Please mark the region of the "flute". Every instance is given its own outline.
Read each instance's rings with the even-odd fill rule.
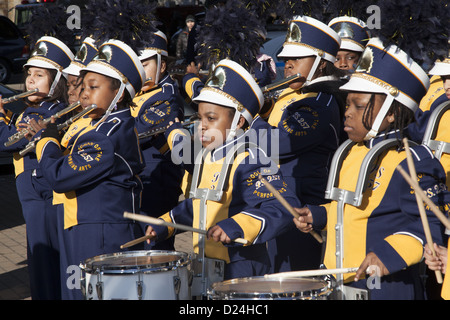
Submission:
[[[97,105],[93,104],[93,105],[88,106],[80,112],[63,123],[57,125],[57,130],[59,131],[63,130],[67,128],[73,123],[77,120],[84,116],[96,108],[97,108]],[[35,149],[36,145],[36,142],[40,140],[40,138],[36,139],[29,142],[26,147],[19,152],[19,155],[22,156]]]
[[[143,139],[165,132],[168,128],[168,126],[164,127],[161,127],[149,130],[145,132],[139,133],[138,136],[139,139]],[[197,114],[195,114],[191,116],[190,120],[182,122],[181,123],[183,127],[187,127],[194,123],[194,122],[198,120],[198,118]]]
[[[29,130],[25,128],[25,129],[21,130],[9,137],[7,142],[4,143],[5,147],[8,147],[16,143],[25,137],[29,132]],[[81,105],[82,104],[78,101],[70,105],[64,109],[54,114],[52,117],[57,118],[59,118],[64,115],[75,109]],[[43,123],[46,124],[50,123],[51,119],[51,117],[50,117],[43,120]]]
[[[29,96],[35,94],[33,93],[37,93],[39,90],[40,89],[36,88],[35,89],[24,92],[7,98],[5,98],[1,100],[2,104],[7,104],[18,100]]]

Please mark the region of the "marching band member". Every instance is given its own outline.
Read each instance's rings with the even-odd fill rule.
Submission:
[[[242,66],[231,60],[225,59],[218,63],[211,78],[194,101],[198,104],[199,126],[197,132],[203,148],[202,152],[190,153],[191,157],[197,155],[196,160],[190,164],[194,166],[190,191],[193,195],[159,218],[166,221],[201,228],[208,230],[207,240],[204,246],[205,257],[225,260],[225,279],[262,275],[269,271],[269,261],[266,248],[266,241],[293,226],[289,221],[289,214],[259,180],[259,175],[265,175],[291,204],[300,203],[284,181],[277,167],[259,147],[244,144],[252,128],[248,129],[263,103],[262,92],[252,77]],[[184,158],[192,146],[190,134],[180,129],[180,123],[176,122],[165,133],[173,154],[188,164],[192,159]],[[147,228],[146,233],[159,241],[175,235],[176,229],[154,225]],[[198,254],[202,244],[198,237],[194,235],[193,240],[194,251]],[[250,244],[244,246],[231,241],[237,238],[244,238]]]
[[[80,98],[81,84],[80,72],[92,59],[98,51],[92,38],[86,37],[83,41],[80,48],[68,67],[63,70],[63,73],[67,75],[68,93],[69,104],[78,102]],[[78,119],[74,122],[63,133],[60,144],[64,148],[65,152],[70,149],[75,141],[78,134],[87,126],[91,123],[92,119],[87,116],[85,116]],[[57,215],[58,237],[60,251],[66,252],[66,242],[64,238],[66,234],[64,231],[64,194],[53,192],[53,205],[57,206]],[[60,264],[61,286],[61,299],[66,300],[70,298],[72,291],[67,284],[67,272],[69,265],[67,265],[65,259],[61,259]],[[33,128],[35,132],[46,129],[47,125],[42,123],[31,120],[30,124]],[[82,108],[78,107],[73,113],[80,112]]]
[[[23,130],[28,130],[30,138],[35,133],[29,124],[32,119],[41,120],[49,118],[54,114],[67,106],[66,98],[66,80],[61,71],[70,64],[73,55],[69,48],[62,42],[54,37],[44,36],[37,41],[30,58],[24,66],[26,75],[25,84],[26,91],[38,88],[39,92],[25,99],[27,107],[20,115],[15,123],[8,123],[7,114],[4,109],[0,106],[0,150],[14,153],[14,162],[17,190],[27,228],[27,252],[31,294],[32,299],[60,299],[59,262],[59,251],[57,238],[56,217],[56,211],[52,204],[52,188],[43,176],[37,162],[35,153],[31,152],[21,157],[18,152],[24,148],[29,141],[28,139],[22,139],[8,147],[3,146],[9,137]],[[38,132],[34,137],[40,136]]]
[[[382,299],[424,299],[424,290],[419,271],[419,263],[423,256],[423,247],[426,241],[415,195],[410,186],[396,169],[399,165],[409,172],[405,153],[400,141],[406,135],[405,127],[414,120],[414,112],[429,86],[429,79],[426,73],[403,51],[394,45],[385,46],[378,38],[373,38],[368,43],[358,66],[348,82],[340,88],[348,92],[347,102],[348,106],[345,115],[345,131],[354,143],[346,154],[338,171],[338,189],[354,190],[358,177],[355,173],[355,168],[360,168],[362,161],[371,149],[390,138],[397,142],[394,147],[386,147],[376,160],[376,166],[367,172],[370,178],[369,186],[362,194],[362,204],[357,207],[346,203],[343,213],[343,263],[344,267],[359,266],[358,272],[344,275],[344,282],[351,286],[369,290],[369,298],[373,300]],[[445,186],[445,173],[441,165],[429,148],[423,145],[410,147],[420,187],[424,190],[428,190],[428,196],[441,208],[448,207],[450,198]],[[327,240],[324,263],[327,268],[333,268],[336,264],[336,216],[338,200],[321,206],[309,205],[297,211],[303,216],[294,220],[298,228],[304,231],[312,229],[321,230],[326,226]],[[425,207],[432,236],[435,242],[442,245],[443,237],[443,227],[429,208]],[[362,278],[368,266],[376,267],[377,286],[370,286],[372,282]]]
[[[430,120],[430,116],[441,104],[450,100],[450,56],[447,56],[445,59],[437,61],[429,72],[432,77],[430,80],[431,84],[426,96],[422,99],[421,103],[416,113],[416,123],[411,124],[408,128],[408,132],[417,142],[422,142]],[[449,274],[446,271],[447,266],[448,244],[444,246],[433,243],[437,256],[436,258],[431,253],[431,249],[426,245],[424,254],[425,262],[430,270],[439,270],[444,274]],[[434,123],[434,127],[429,127],[433,130],[437,130],[432,140],[448,143],[450,135],[447,128],[447,124],[449,120],[450,114],[447,110],[438,121]],[[447,176],[446,183],[448,189],[450,186],[450,158],[448,154],[444,152],[440,156],[440,161],[444,168]],[[441,290],[441,295],[445,300],[450,300],[450,278],[446,276]],[[447,237],[450,231],[446,230]]]
[[[335,66],[342,70],[353,71],[358,63],[362,53],[370,37],[368,29],[365,23],[361,20],[354,17],[343,16],[332,19],[327,25],[337,32],[341,39],[341,46],[336,55]]]
[[[80,98],[83,107],[96,103],[97,108],[88,115],[93,121],[79,132],[68,154],[63,156],[59,134],[52,126],[48,126],[36,146],[36,152],[40,167],[45,178],[53,188],[55,192],[64,194],[63,204],[64,208],[64,236],[65,246],[61,252],[61,257],[66,265],[78,265],[85,259],[94,256],[118,251],[121,244],[134,239],[141,234],[134,222],[123,218],[123,211],[135,212],[139,210],[140,193],[142,188],[141,183],[137,176],[142,170],[144,166],[135,129],[135,121],[130,112],[130,106],[136,91],[141,89],[146,75],[137,55],[128,45],[118,40],[109,40],[100,46],[97,54],[92,60],[80,73],[82,80],[82,91]],[[82,299],[81,291],[73,290],[71,299]]]
[[[316,19],[304,16],[296,16],[291,21],[283,48],[278,57],[285,60],[285,78],[299,73],[304,77],[297,82],[292,83],[287,89],[283,90],[268,112],[260,116],[268,120],[255,122],[255,129],[274,128],[278,129],[279,136],[277,141],[280,154],[270,155],[278,158],[280,168],[285,180],[302,202],[319,204],[324,203],[325,190],[329,165],[333,154],[339,145],[343,114],[341,102],[336,85],[341,83],[336,75],[340,73],[334,66],[335,56],[340,47],[340,38],[334,30]],[[272,272],[311,269],[318,268],[321,260],[321,245],[312,237],[294,229],[269,242],[268,246],[272,264]]]
[[[143,133],[152,129],[165,126],[176,118],[183,119],[183,102],[180,95],[178,86],[167,72],[167,40],[164,33],[158,31],[154,33],[153,42],[141,52],[139,57],[145,69],[147,81],[134,99],[135,106],[131,108],[131,114],[136,120],[136,126],[138,133]],[[145,169],[140,175],[143,185],[141,212],[154,217],[160,216],[177,205],[181,191],[181,183],[183,176],[183,169],[176,165],[164,155],[168,149],[167,144],[161,146],[152,139],[140,139],[141,150],[145,161]],[[167,241],[160,243],[149,249],[166,250],[174,250],[174,239],[172,238]]]

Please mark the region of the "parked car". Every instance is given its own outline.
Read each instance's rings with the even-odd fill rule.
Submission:
[[[26,104],[21,100],[18,100],[4,105],[4,108],[13,112],[17,114],[19,114],[26,108]],[[0,84],[0,94],[2,98],[2,99],[10,97],[20,93],[20,91],[15,90],[3,84]],[[12,154],[10,153],[4,152],[0,152],[0,166],[5,165],[9,165],[13,163],[12,158]]]
[[[30,54],[28,46],[21,32],[13,22],[8,18],[4,16],[0,16],[0,83],[7,83],[12,74],[21,72],[24,64],[27,60]]]

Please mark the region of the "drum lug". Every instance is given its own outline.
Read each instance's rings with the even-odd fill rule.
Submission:
[[[138,299],[141,300],[142,300],[143,288],[143,283],[140,279],[139,281],[136,281],[137,287],[137,291]]]
[[[181,284],[181,280],[179,276],[174,276],[173,279],[174,291],[176,296],[176,300],[179,300],[179,296]]]
[[[87,291],[86,284],[86,279],[87,278],[84,277],[80,278],[80,288],[84,299],[86,300],[87,298],[87,293],[86,289]]]
[[[96,287],[97,295],[99,300],[103,300],[103,282],[99,281],[98,283],[97,281]]]

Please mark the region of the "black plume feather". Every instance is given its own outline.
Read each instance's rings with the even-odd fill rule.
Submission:
[[[344,16],[354,17],[366,22],[369,16],[367,9],[368,7],[376,3],[376,1],[370,0],[369,1],[365,0],[329,0],[326,6],[326,11],[329,16],[329,20],[324,22],[328,23],[332,19],[337,17]]]
[[[75,42],[75,37],[73,31],[68,28],[66,24],[70,15],[67,13],[65,7],[53,5],[51,6],[39,6],[33,9],[29,25],[28,25],[26,30],[30,47],[32,50],[37,40],[44,36],[51,36],[56,38],[66,44],[67,46],[72,47]]]
[[[450,6],[446,0],[429,0],[425,1],[413,0],[392,1],[388,0],[378,0],[377,4],[381,12],[381,28],[373,30],[376,36],[378,36],[385,46],[394,44],[407,53],[410,57],[424,68],[427,69],[438,59],[443,59],[448,55],[449,49],[448,41],[450,36]]]
[[[88,36],[93,38],[98,46],[110,39],[120,40],[124,42],[137,52],[143,49],[153,41],[153,33],[157,31],[157,23],[153,13],[156,8],[156,3],[147,1],[119,0],[91,0],[86,6],[86,13],[82,19],[83,34],[84,38]]]
[[[261,30],[264,30],[264,25],[261,19],[256,15],[254,11],[247,10],[244,3],[238,0],[229,0],[223,5],[210,8],[206,11],[204,23],[197,38],[198,48],[197,61],[206,69],[223,59],[228,58],[240,64],[250,72],[252,72],[252,67],[255,63],[264,39],[261,35]]]
[[[298,15],[303,16],[303,15],[312,17],[321,21],[325,21],[329,13],[327,12],[328,2],[327,0],[278,0],[271,3],[274,9],[274,13],[282,20],[288,23],[293,17]]]

